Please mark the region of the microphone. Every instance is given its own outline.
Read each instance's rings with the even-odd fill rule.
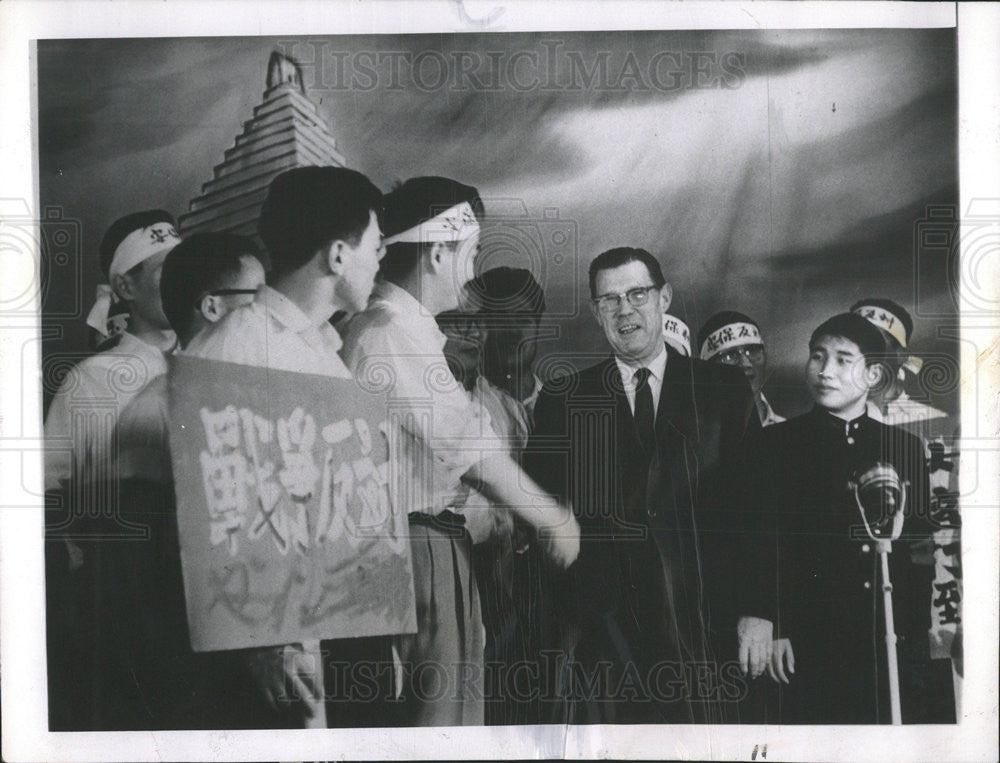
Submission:
[[[906,498],[906,482],[902,480],[896,469],[889,463],[880,461],[867,469],[855,471],[848,485],[853,491],[868,537],[875,541],[891,541],[899,538],[902,531]]]
[[[891,551],[891,541],[898,539],[902,531],[906,498],[906,483],[891,464],[881,461],[864,470],[858,470],[851,477],[849,487],[853,492],[868,537],[876,542],[878,555],[880,559],[886,648],[889,683],[891,720],[893,725],[901,725],[901,709],[896,642],[888,555]]]

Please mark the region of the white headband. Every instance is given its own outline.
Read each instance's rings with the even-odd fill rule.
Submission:
[[[469,239],[479,232],[480,228],[472,207],[467,201],[448,209],[434,217],[404,231],[387,238],[383,243],[387,246],[396,243],[423,243],[444,242],[453,243]]]
[[[872,305],[860,305],[854,311],[891,335],[898,341],[904,349],[907,345],[905,327],[900,317],[883,307]]]
[[[106,284],[97,284],[95,302],[90,311],[86,320],[86,324],[98,332],[102,338],[110,336],[109,319],[110,308],[114,302],[114,295],[110,286]]]
[[[716,355],[727,351],[732,348],[749,344],[763,344],[759,330],[753,323],[735,322],[723,326],[710,334],[701,345],[700,353],[702,360],[708,360]]]
[[[669,314],[665,314],[663,335],[664,339],[685,356],[691,356],[690,335],[689,327],[681,320]]]
[[[166,221],[161,221],[147,227],[134,230],[119,244],[114,253],[109,268],[109,280],[112,285],[98,285],[96,299],[85,322],[104,336],[109,335],[108,320],[109,313],[114,300],[113,284],[116,276],[127,272],[137,265],[156,254],[164,251],[168,251],[181,241],[173,225]]]
[[[109,281],[113,283],[116,276],[127,272],[137,265],[156,254],[164,251],[168,251],[182,241],[171,223],[164,221],[160,221],[149,226],[135,230],[125,237],[115,250],[109,269]]]

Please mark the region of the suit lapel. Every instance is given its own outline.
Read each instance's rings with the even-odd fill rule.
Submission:
[[[635,461],[637,455],[642,453],[642,448],[635,425],[633,414],[624,390],[624,384],[621,373],[613,356],[605,361],[600,367],[600,387],[603,394],[613,400],[615,414],[616,446],[619,451],[618,460],[620,464],[628,464]]]
[[[667,345],[668,357],[657,407],[656,426],[658,436],[670,436],[671,430],[689,440],[696,441],[698,437],[698,423],[694,402],[693,371],[691,359],[681,355]]]

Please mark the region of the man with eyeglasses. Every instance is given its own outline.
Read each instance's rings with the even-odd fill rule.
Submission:
[[[381,257],[385,254],[379,218],[383,195],[364,174],[345,168],[309,166],[290,169],[272,179],[258,221],[258,231],[268,250],[272,267],[268,281],[249,304],[238,308],[196,336],[184,350],[185,355],[220,361],[349,380],[354,378],[341,357],[342,340],[328,320],[339,310],[354,314],[364,309],[373,286]],[[352,689],[325,676],[320,646],[314,642],[248,650],[260,691],[274,711],[274,722],[288,727],[352,726],[375,722],[377,696],[369,704],[344,702],[338,692]],[[380,665],[391,659],[387,639],[358,638],[323,642],[331,658],[327,665],[365,660]],[[382,692],[378,675],[364,688]],[[338,401],[330,400],[331,411],[337,411]]]
[[[757,678],[766,667],[772,637],[773,605],[767,597],[774,585],[748,551],[750,501],[761,498],[759,474],[746,463],[760,434],[749,388],[738,371],[684,356],[665,343],[663,321],[673,293],[656,259],[646,250],[622,247],[603,252],[589,266],[591,308],[614,354],[600,363],[545,385],[535,408],[535,429],[524,455],[527,468],[546,490],[571,503],[582,527],[579,559],[564,577],[548,576],[561,610],[552,614],[562,625],[562,646],[567,662],[555,689],[568,703],[553,706],[553,720],[580,723],[677,723],[734,722],[735,701],[745,690],[741,669]]]
[[[199,233],[180,243],[164,260],[160,288],[164,313],[177,336],[180,347],[184,349],[202,330],[217,323],[232,310],[251,303],[265,280],[265,272],[254,245],[250,240],[233,234]],[[149,384],[123,411],[117,427],[118,451],[116,470],[120,479],[145,478],[172,486],[170,458],[167,443],[166,376],[160,376]]]
[[[767,355],[758,324],[754,320],[742,313],[734,311],[725,311],[714,314],[702,327],[698,337],[701,358],[708,361],[740,367],[751,385],[757,410],[762,426],[766,427],[784,421],[783,417],[774,412],[762,391],[766,380]]]

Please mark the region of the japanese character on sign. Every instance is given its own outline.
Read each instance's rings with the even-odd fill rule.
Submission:
[[[956,624],[961,622],[959,611],[959,605],[961,601],[961,596],[956,579],[942,583],[933,583],[939,595],[933,599],[933,606],[940,609],[940,624]]]
[[[316,542],[320,543],[344,537],[353,548],[357,548],[365,536],[386,528],[391,519],[387,488],[388,478],[388,463],[376,467],[370,456],[372,445],[371,431],[366,420],[358,418],[352,423],[345,419],[323,428],[322,436],[330,445],[345,441],[352,433],[357,436],[364,457],[351,463],[344,462],[334,471],[334,457],[332,448],[327,450],[322,474],[320,504]],[[351,505],[361,504],[356,517],[352,514]],[[393,548],[397,553],[399,539],[392,536]]]
[[[203,407],[200,412],[209,450],[201,452],[199,456],[207,505],[210,517],[210,538],[213,545],[227,542],[230,554],[235,555],[238,548],[236,533],[243,527],[246,515],[249,511],[249,495],[247,489],[252,479],[246,459],[238,449],[240,442],[239,418],[235,407],[229,405],[221,411],[213,412]]]
[[[293,500],[299,503],[306,503],[312,496],[320,474],[313,461],[312,450],[316,437],[316,424],[312,415],[305,413],[301,407],[297,407],[288,419],[279,419],[277,429],[279,445],[282,451],[285,467],[279,474],[279,479]]]

